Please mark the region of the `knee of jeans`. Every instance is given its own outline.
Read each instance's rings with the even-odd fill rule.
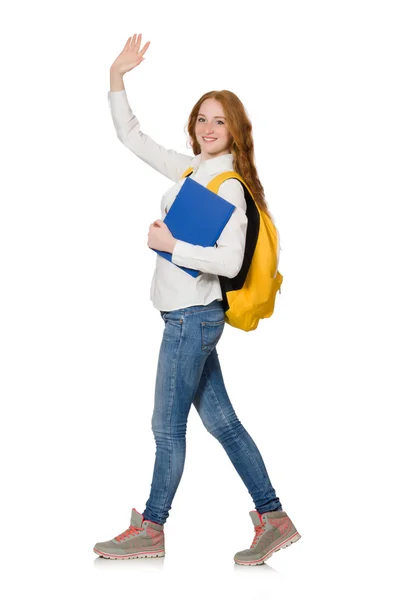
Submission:
[[[155,439],[158,442],[162,442],[169,441],[172,437],[172,429],[169,423],[159,415],[154,413],[151,420],[151,429]]]
[[[164,428],[162,427],[161,423],[157,417],[155,416],[157,415],[153,415],[151,422],[151,429],[154,436],[161,434]]]
[[[208,432],[215,438],[219,440],[224,440],[235,435],[236,431],[236,428],[240,428],[241,424],[239,420],[235,414],[228,419],[214,422],[213,420],[209,421],[203,419],[203,423]]]
[[[157,417],[155,413],[153,413],[151,421],[151,429],[154,435],[156,435],[156,433],[159,429],[159,425],[160,425]]]

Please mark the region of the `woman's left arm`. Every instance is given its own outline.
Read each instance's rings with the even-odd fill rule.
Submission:
[[[243,260],[245,247],[247,226],[246,205],[244,189],[240,181],[236,179],[229,179],[222,183],[219,188],[218,194],[222,197],[235,205],[236,207],[217,241],[217,247],[205,247],[188,243],[177,239],[172,255],[172,262],[179,266],[196,269],[202,272],[233,278],[237,275],[241,268]]]

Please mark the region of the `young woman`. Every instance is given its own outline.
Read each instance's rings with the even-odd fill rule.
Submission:
[[[232,406],[225,387],[216,347],[224,329],[225,318],[218,276],[235,277],[241,268],[244,254],[247,223],[244,189],[239,180],[231,179],[221,184],[218,194],[236,206],[215,247],[202,247],[175,239],[161,219],[149,226],[148,244],[150,248],[172,253],[172,263],[156,253],[156,266],[151,285],[151,300],[163,319],[165,325],[159,354],[152,425],[156,446],[156,455],[150,495],[143,514],[132,508],[130,528],[111,540],[95,544],[94,551],[102,557],[118,559],[165,556],[163,528],[183,472],[186,446],[186,426],[190,407],[194,405],[207,430],[221,443],[253,499],[256,508],[250,514],[255,530],[255,536],[250,548],[236,553],[233,560],[242,565],[261,564],[277,550],[298,540],[300,536],[277,497],[258,448],[239,420]],[[159,145],[140,130],[140,123],[130,108],[123,83],[123,75],[140,64],[150,42],[140,50],[141,35],[135,35],[127,40],[124,48],[111,67],[109,103],[118,139],[141,159],[175,183],[162,197],[161,212],[164,217],[184,182],[182,175],[189,166],[194,168],[190,177],[204,186],[218,173],[233,170],[240,174],[254,194],[261,210],[268,210],[254,164],[254,154],[251,123],[239,98],[230,91],[210,92],[202,96],[192,109],[188,123],[188,131],[195,157],[184,155]],[[201,273],[195,279],[178,266],[197,269]]]

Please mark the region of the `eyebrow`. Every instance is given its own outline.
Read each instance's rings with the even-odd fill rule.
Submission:
[[[221,118],[225,120],[226,120],[226,118],[222,116],[216,116],[213,118]],[[199,115],[203,116],[207,116],[202,113],[198,113],[198,117]]]

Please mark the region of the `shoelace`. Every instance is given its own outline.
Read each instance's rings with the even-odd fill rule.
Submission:
[[[138,534],[139,532],[143,530],[143,528],[137,527],[130,525],[128,529],[122,533],[118,535],[115,539],[118,541],[122,541],[130,536]]]
[[[250,548],[253,548],[258,540],[260,536],[261,536],[265,529],[265,525],[259,525],[255,526],[255,536]]]

